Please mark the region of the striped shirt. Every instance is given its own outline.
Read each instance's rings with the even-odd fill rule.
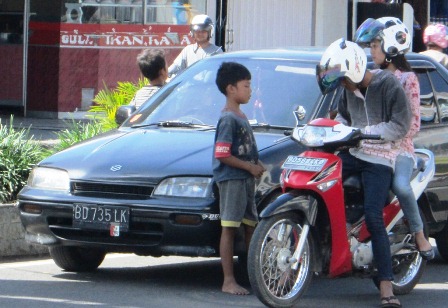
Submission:
[[[130,105],[135,105],[137,109],[144,103],[156,92],[161,88],[161,86],[157,86],[147,85],[138,90],[129,104]]]

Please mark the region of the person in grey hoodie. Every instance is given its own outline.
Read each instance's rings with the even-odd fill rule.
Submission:
[[[400,301],[394,296],[392,284],[393,278],[392,264],[389,241],[383,218],[383,208],[386,203],[391,186],[396,157],[399,153],[400,140],[405,136],[410,128],[411,110],[404,91],[399,81],[390,71],[384,70],[370,71],[366,69],[367,61],[364,51],[355,43],[339,39],[331,44],[326,50],[316,71],[318,81],[321,91],[325,94],[341,85],[345,87],[338,105],[338,113],[335,120],[347,125],[358,128],[367,134],[381,135],[383,140],[363,140],[358,147],[338,153],[343,163],[343,180],[354,173],[360,173],[363,179],[365,220],[372,239],[372,247],[374,258],[378,271],[378,279],[380,286],[381,307],[401,307]]]

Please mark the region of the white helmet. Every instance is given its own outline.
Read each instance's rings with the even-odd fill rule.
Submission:
[[[383,17],[376,20],[383,24],[384,24],[384,29],[380,33],[382,40],[382,49],[384,53],[388,56],[392,57],[396,56],[400,54],[404,54],[409,51],[412,39],[408,29],[400,19],[395,17]]]
[[[201,30],[203,30],[208,31],[209,37],[210,39],[213,35],[214,29],[214,25],[212,20],[209,16],[204,14],[200,14],[193,17],[192,21],[190,25],[190,31],[192,36],[194,32],[194,31]]]
[[[347,41],[343,38],[341,38],[331,44],[325,51],[321,59],[320,63],[316,68],[316,75],[320,89],[323,94],[327,94],[339,86],[343,78],[347,78],[353,83],[358,84],[363,80],[367,67],[367,58],[365,52],[357,44],[350,41]]]
[[[369,18],[363,22],[354,35],[354,41],[363,47],[368,46],[375,38],[381,41],[382,50],[387,57],[394,57],[400,54],[404,54],[409,51],[412,38],[407,28],[399,18],[393,17],[383,17],[376,19]]]

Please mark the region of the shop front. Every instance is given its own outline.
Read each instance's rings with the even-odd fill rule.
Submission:
[[[25,0],[20,8],[15,0],[7,0],[0,3],[2,14],[8,12],[9,22],[1,25],[0,62],[5,78],[0,78],[0,107],[18,108],[27,116],[51,118],[62,118],[75,111],[88,110],[96,93],[105,86],[115,87],[118,81],[137,81],[141,76],[136,63],[136,56],[144,48],[161,48],[165,50],[168,63],[172,62],[182,48],[193,42],[189,32],[189,21],[194,15],[203,13],[210,14],[209,10],[213,8],[204,0],[177,1],[159,0],[63,0],[57,1]],[[7,37],[3,33],[16,33]]]

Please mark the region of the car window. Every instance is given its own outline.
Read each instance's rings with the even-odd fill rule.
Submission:
[[[293,112],[300,104],[307,110],[307,117],[302,121],[307,122],[316,107],[316,102],[321,95],[315,77],[315,63],[276,59],[227,59],[224,61],[233,61],[243,64],[250,70],[252,77],[251,82],[252,92],[250,102],[240,107],[251,122],[267,124],[278,126],[295,126],[296,122]],[[223,60],[216,57],[206,59],[190,67],[164,87],[153,100],[142,106],[138,113],[129,119],[123,126],[143,125],[168,121],[178,121],[216,126],[218,120],[225,103],[225,97],[218,89],[215,83],[216,73]]]
[[[434,99],[434,96],[430,79],[426,69],[416,69],[413,71],[417,74],[420,86],[420,104],[421,124],[425,125],[433,123],[437,123],[440,121],[438,116],[436,103]]]
[[[435,102],[438,105],[440,122],[448,122],[448,85],[447,81],[443,78],[439,72],[435,70],[429,72],[429,76],[433,85]]]

